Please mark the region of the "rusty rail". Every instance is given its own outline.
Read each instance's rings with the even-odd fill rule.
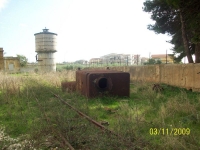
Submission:
[[[114,132],[106,128],[98,122],[94,120],[85,114],[80,111],[74,107],[72,106],[60,97],[52,92],[51,93],[63,103],[75,111],[81,116],[85,118],[90,122],[94,124],[94,125],[107,132],[115,136],[123,141],[126,146],[131,146],[133,143],[126,140],[119,135],[114,133]]]
[[[121,141],[123,141],[126,146],[131,147],[133,146],[134,147],[132,142],[128,141],[119,135],[108,129],[102,125],[98,122],[94,120],[85,114],[74,107],[64,100],[58,95],[57,95],[51,91],[47,91],[51,93],[58,99],[63,103],[68,106],[68,107],[72,109],[77,113],[84,118],[86,118],[86,119],[97,127],[104,131],[106,131],[106,132],[115,136]],[[75,150],[74,149],[68,141],[59,133],[59,135],[63,141],[63,144],[69,146],[67,147],[71,150]],[[44,112],[44,114],[45,117],[48,123],[49,119]],[[36,100],[38,103],[39,104],[37,97]],[[56,131],[53,129],[52,129],[52,130]]]
[[[107,132],[112,134],[116,136],[120,136],[116,134],[112,131],[106,128],[98,122],[94,120],[85,114],[80,111],[74,107],[72,106],[57,95],[52,92],[51,93],[56,97],[62,102],[68,106],[79,114],[80,116],[85,117],[85,118],[96,126],[105,131],[107,131]]]
[[[71,145],[60,133],[61,132],[58,133],[61,138],[63,141],[63,146],[62,146],[64,149],[66,144],[70,150],[75,150]],[[37,98],[35,98],[35,99],[38,104],[39,109],[40,107],[40,111],[42,111],[44,115],[45,119],[48,123],[50,122],[49,119],[44,111],[43,111],[41,106]],[[55,132],[56,132],[55,129],[51,128],[52,131]]]

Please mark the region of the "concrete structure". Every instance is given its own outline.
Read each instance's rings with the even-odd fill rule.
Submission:
[[[56,51],[57,53],[57,35],[58,34],[47,31],[50,29],[45,29],[47,28],[43,29],[43,32],[38,33],[34,34],[35,38],[35,52],[37,53],[36,58],[38,62],[38,68],[40,72],[45,72],[56,71],[55,53]]]
[[[24,73],[27,72],[37,72],[38,70],[38,64],[36,63],[27,63],[25,67],[21,67],[20,72]]]
[[[4,57],[3,54],[4,51],[3,48],[0,48],[0,71],[4,71],[9,73],[13,73],[20,72],[20,61],[18,57]]]
[[[131,81],[141,81],[157,83],[163,83],[183,88],[190,89],[193,91],[197,91],[200,92],[200,82],[197,81],[200,81],[200,65],[199,63],[195,64],[190,63],[192,64],[168,64],[152,65],[123,67],[115,67],[109,68],[115,70],[129,72]]]
[[[162,54],[154,54],[156,55],[151,55],[151,58],[156,60],[160,60],[162,63],[166,63],[167,60],[167,64],[171,64],[175,62],[174,61],[170,55]]]

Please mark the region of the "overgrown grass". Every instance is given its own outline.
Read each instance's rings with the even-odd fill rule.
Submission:
[[[136,82],[130,86],[131,93],[130,98],[107,97],[88,99],[76,93],[62,93],[60,86],[62,81],[67,79],[72,80],[74,75],[69,72],[59,72],[48,74],[33,74],[13,76],[0,74],[0,122],[1,126],[0,131],[0,149],[12,148],[15,149],[49,149],[58,147],[60,149],[67,149],[67,145],[65,144],[65,140],[69,141],[75,149],[200,149],[200,117],[200,93],[191,92],[183,89],[166,85],[161,85],[165,90],[161,92],[156,92],[152,90],[152,84],[141,82]],[[108,122],[104,125],[109,129],[120,135],[122,139],[117,138],[101,132],[99,130],[59,101],[54,96],[50,91],[56,93],[72,105],[82,111],[96,120],[100,122]],[[175,128],[186,128],[190,129],[190,135],[175,135]],[[161,131],[159,135],[154,132],[152,136],[149,129],[157,129]]]

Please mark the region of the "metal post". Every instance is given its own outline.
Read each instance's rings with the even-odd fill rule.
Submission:
[[[167,49],[166,51],[166,65],[167,63]]]

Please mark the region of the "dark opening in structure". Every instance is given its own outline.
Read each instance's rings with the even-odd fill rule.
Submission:
[[[98,82],[98,87],[102,89],[106,88],[107,86],[107,79],[105,78],[100,78]]]

